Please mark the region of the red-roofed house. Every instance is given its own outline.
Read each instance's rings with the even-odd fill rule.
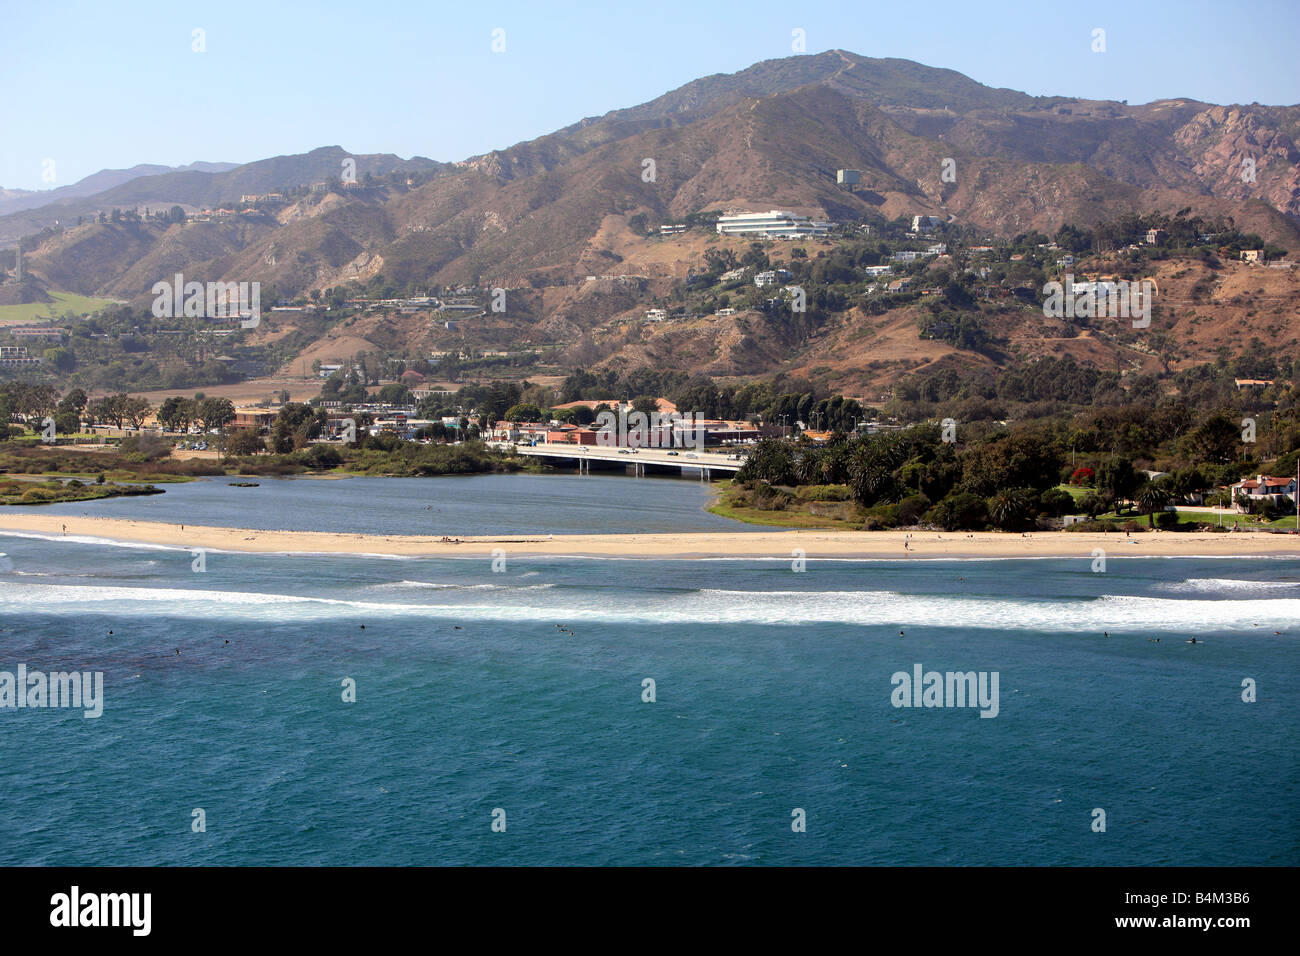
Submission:
[[[1255,478],[1243,480],[1231,486],[1235,499],[1257,500],[1270,496],[1276,504],[1283,496],[1295,502],[1297,489],[1295,477],[1286,478],[1259,475]]]

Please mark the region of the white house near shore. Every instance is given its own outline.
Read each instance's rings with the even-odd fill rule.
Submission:
[[[1284,497],[1295,503],[1297,494],[1296,477],[1274,477],[1259,475],[1254,478],[1240,481],[1231,486],[1234,501],[1257,501],[1270,497],[1276,505]]]

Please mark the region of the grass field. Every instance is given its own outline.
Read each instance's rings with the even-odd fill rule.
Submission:
[[[1268,530],[1272,529],[1291,530],[1296,529],[1296,519],[1294,515],[1280,517],[1268,522],[1260,522],[1256,516],[1240,514],[1222,514],[1222,527],[1240,526],[1244,530]],[[1188,510],[1183,509],[1177,512],[1180,525],[1212,524],[1218,526],[1220,522],[1220,516],[1217,512]],[[1112,512],[1097,516],[1098,520],[1119,525],[1129,521],[1136,521],[1145,528],[1149,525],[1149,517],[1132,511],[1119,516]]]
[[[0,323],[26,323],[43,320],[56,319],[66,312],[71,312],[80,316],[116,304],[116,300],[91,297],[65,292],[50,292],[54,302],[0,306]]]

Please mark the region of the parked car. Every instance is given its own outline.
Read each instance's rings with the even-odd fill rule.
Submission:
[[[678,456],[680,452],[674,451],[669,451],[666,453],[670,456]]]

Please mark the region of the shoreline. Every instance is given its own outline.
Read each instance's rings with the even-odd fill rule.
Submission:
[[[1026,536],[1000,532],[882,531],[792,531],[479,535],[444,541],[442,536],[419,536],[263,530],[165,523],[113,518],[9,513],[0,511],[0,531],[60,538],[64,535],[103,539],[109,542],[252,553],[459,557],[491,558],[495,549],[504,549],[509,556],[674,559],[740,558],[793,560],[795,548],[804,550],[807,559],[1050,558],[1092,559],[1095,547],[1103,549],[1107,557],[1300,557],[1300,536],[1264,532],[1193,533],[1189,532],[1142,532],[1129,537],[1122,533],[1031,532]]]

